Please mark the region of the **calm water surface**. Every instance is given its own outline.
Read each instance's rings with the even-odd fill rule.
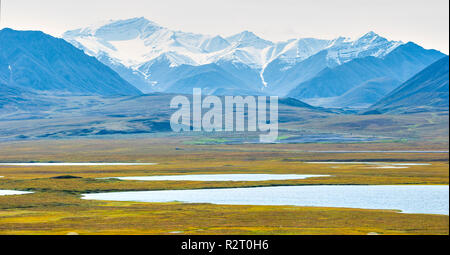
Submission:
[[[32,192],[19,191],[9,190],[0,190],[0,196],[13,195],[21,195],[34,193]]]
[[[95,200],[119,201],[154,202],[206,203],[232,205],[282,205],[324,207],[356,208],[371,209],[386,209],[399,210],[404,213],[441,214],[449,215],[449,187],[442,185],[402,185],[380,186],[345,185],[340,186],[324,185],[320,186],[292,186],[249,188],[181,190],[134,192],[116,192],[92,194],[84,194],[82,199]]]
[[[157,163],[0,163],[0,166],[142,166],[153,165],[157,165]]]
[[[118,177],[106,178],[109,179],[132,180],[143,181],[258,181],[281,180],[288,180],[303,179],[319,177],[329,177],[329,175],[306,175],[284,174],[212,174],[214,175],[208,174],[210,175],[186,175],[164,176],[156,176],[134,177]]]

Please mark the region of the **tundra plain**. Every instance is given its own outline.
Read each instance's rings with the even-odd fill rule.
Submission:
[[[81,194],[114,191],[140,191],[184,189],[279,186],[296,185],[416,185],[449,185],[448,143],[431,141],[405,142],[378,142],[286,144],[212,144],[195,143],[202,138],[181,136],[176,138],[98,139],[15,141],[1,142],[0,147],[1,162],[116,162],[159,163],[148,166],[57,166],[46,167],[26,166],[0,166],[0,189],[10,189],[35,192],[33,194],[14,196],[0,196],[0,234],[159,234],[163,235],[182,234],[242,234],[246,235],[257,234],[340,234],[438,234],[448,235],[449,217],[445,215],[402,214],[395,211],[335,208],[280,206],[243,206],[199,204],[117,202],[81,200]],[[149,182],[141,181],[122,181],[115,179],[96,179],[107,177],[201,174],[252,174],[298,174],[331,175],[326,177],[297,180],[285,180],[254,182],[222,182],[166,181]],[[430,165],[415,165],[404,168],[374,168],[374,166],[355,162],[420,163],[426,163]],[[337,162],[326,164],[307,164],[313,162]]]

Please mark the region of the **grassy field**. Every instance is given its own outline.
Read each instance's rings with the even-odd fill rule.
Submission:
[[[425,142],[388,142],[341,144],[287,144],[265,145],[251,144],[229,145],[218,144],[203,145],[191,137],[108,140],[50,140],[6,142],[0,143],[0,162],[151,162],[159,164],[152,166],[103,166],[77,167],[73,166],[27,167],[0,166],[0,189],[32,190],[35,194],[16,196],[0,196],[0,234],[66,234],[72,232],[80,234],[364,234],[372,233],[385,234],[449,234],[449,217],[441,215],[426,215],[402,214],[392,211],[336,208],[313,208],[282,206],[232,206],[201,204],[160,204],[125,202],[88,201],[80,199],[82,193],[113,191],[132,191],[209,188],[326,184],[342,185],[347,184],[374,185],[403,184],[448,185],[449,179],[448,153],[397,153],[387,151],[448,151],[448,141],[440,142],[432,140]],[[243,173],[324,174],[332,177],[298,180],[253,182],[151,182],[108,180],[99,180],[95,178],[107,177],[190,174]],[[305,163],[310,161],[409,162],[429,163],[431,165],[403,168],[377,169],[373,165],[355,164],[330,164],[316,165]],[[71,179],[57,179],[53,178],[68,175],[81,178]],[[353,152],[339,153],[331,152],[344,150]],[[366,151],[385,151],[383,153]]]

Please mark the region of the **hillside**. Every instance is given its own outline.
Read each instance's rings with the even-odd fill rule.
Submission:
[[[0,31],[0,83],[6,84],[11,88],[22,89],[29,92],[34,91],[56,93],[73,93],[83,95],[89,95],[93,94],[106,96],[127,95],[138,95],[142,93],[123,79],[115,72],[94,58],[86,55],[80,50],[63,40],[55,38],[41,32],[33,31],[17,31],[10,29],[4,29]]]
[[[434,63],[403,84],[370,108],[370,112],[381,113],[410,113],[428,111],[448,111],[449,107],[449,57],[447,56]]]

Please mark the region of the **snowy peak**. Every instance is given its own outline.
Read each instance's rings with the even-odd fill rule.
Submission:
[[[354,59],[359,58],[370,56],[379,57],[383,57],[390,53],[394,49],[403,44],[403,42],[397,41],[390,41],[385,38],[380,36],[374,32],[370,31],[356,40],[354,41],[348,38],[340,37],[334,40],[328,48],[328,59],[333,62],[339,65],[350,61]]]
[[[136,69],[141,65],[166,53],[174,60],[173,65],[188,64],[199,64],[198,54],[204,53],[199,44],[208,39],[201,35],[172,31],[144,18],[135,18],[127,20],[111,21],[97,25],[67,32],[63,35],[64,39],[84,50],[90,55],[97,57],[100,55],[107,55],[115,62],[123,65],[127,67]],[[206,43],[206,48],[210,49],[215,47],[210,43]]]
[[[390,41],[385,38],[380,36],[374,32],[372,31],[369,32],[362,36],[354,42],[354,45],[361,46],[365,45],[374,47],[378,47],[382,46],[386,44],[391,44],[391,43]],[[396,42],[391,42],[394,43]]]
[[[162,28],[162,27],[144,18],[132,18],[134,19],[122,20],[111,20],[99,23],[95,25],[80,29],[78,29],[66,32],[63,36],[65,37],[78,36],[91,36],[104,39],[105,40],[122,40],[133,39],[140,35],[144,35],[150,32],[152,33]]]
[[[331,44],[331,40],[326,40],[310,38],[304,38],[300,39],[292,39],[285,43],[278,43],[276,49],[273,53],[273,58],[279,58],[284,61],[288,63],[294,64],[302,61],[316,54],[326,48]]]
[[[273,46],[273,43],[269,41],[263,39],[259,37],[252,32],[246,31],[241,32],[241,33],[231,36],[225,39],[231,44],[236,44],[240,47],[252,47],[256,48],[263,49],[267,47]]]
[[[373,31],[369,31],[369,32],[360,37],[360,39],[368,39],[380,37],[378,34]]]
[[[200,47],[203,50],[208,53],[224,50],[226,48],[230,46],[230,43],[226,40],[220,36],[214,36],[216,37],[208,38],[207,38],[201,42]]]

